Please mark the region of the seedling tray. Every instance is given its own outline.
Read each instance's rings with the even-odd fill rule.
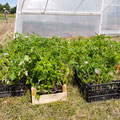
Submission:
[[[88,102],[102,101],[107,100],[114,98],[118,98],[116,99],[120,98],[120,83],[119,79],[118,81],[113,81],[112,83],[98,84],[86,84],[82,79],[78,77],[77,72],[75,69],[75,80],[80,89],[80,91],[82,94],[84,99]]]
[[[28,86],[25,85],[25,81],[15,82],[14,84],[10,85],[9,85],[5,83],[2,83],[0,80],[0,98],[9,97],[10,97],[14,96],[12,97],[16,96],[20,97],[21,96],[27,91],[28,87]]]

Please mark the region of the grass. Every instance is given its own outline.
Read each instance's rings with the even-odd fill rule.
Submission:
[[[4,14],[2,13],[0,13],[0,20],[4,20]],[[8,18],[15,18],[15,14],[10,14],[9,13]]]
[[[29,91],[25,96],[19,98],[15,97],[16,98],[10,97],[12,98],[6,98],[0,99],[0,120],[120,120],[120,100],[118,99],[114,99],[107,101],[100,102],[88,103],[85,101],[84,101],[79,92],[79,88],[71,83],[71,84],[68,85],[68,100],[65,102],[57,102],[49,104],[39,105],[33,106],[30,101],[30,95]]]

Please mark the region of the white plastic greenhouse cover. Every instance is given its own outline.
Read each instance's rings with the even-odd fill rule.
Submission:
[[[16,21],[15,28],[15,32],[26,34],[26,33],[33,34],[33,32],[45,37],[49,37],[57,35],[58,36],[77,36],[81,35],[86,36],[92,36],[96,33],[101,34],[110,34],[108,35],[115,34],[120,34],[120,0],[18,0],[17,9]]]

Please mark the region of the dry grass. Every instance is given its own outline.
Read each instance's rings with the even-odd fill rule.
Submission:
[[[8,21],[8,23],[5,22],[5,20],[0,20],[0,42],[1,44],[4,43],[4,40],[9,38],[8,37],[9,35],[12,39],[13,38],[14,28],[15,19],[13,18],[9,18]]]
[[[81,95],[79,92],[79,88],[76,86],[72,84],[69,84],[68,87],[68,100],[65,102],[58,102],[49,104],[39,105],[33,106],[30,101],[29,92],[24,96],[20,98],[8,98],[0,99],[0,116],[1,116],[0,120],[120,120],[120,99],[116,100],[112,100],[100,102],[88,103],[82,99]]]

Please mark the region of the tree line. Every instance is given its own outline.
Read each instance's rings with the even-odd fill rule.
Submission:
[[[10,7],[9,3],[7,3],[3,5],[1,3],[0,6],[0,13],[3,13],[4,12],[3,8],[5,8],[12,14],[16,13],[16,6],[12,8]]]

